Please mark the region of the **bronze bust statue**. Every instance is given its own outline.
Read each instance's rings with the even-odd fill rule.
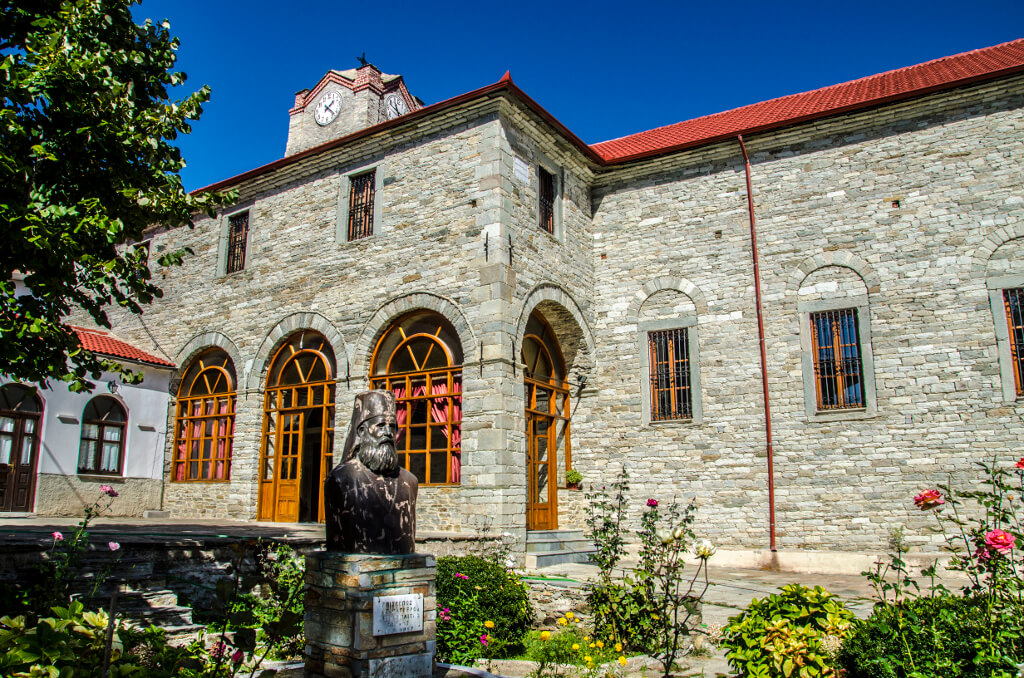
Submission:
[[[396,398],[391,391],[365,391],[356,396],[352,418],[341,462],[331,471],[325,482],[326,547],[328,551],[390,555],[414,553],[415,548],[415,507],[418,485],[415,475],[399,466],[395,445],[397,431]]]

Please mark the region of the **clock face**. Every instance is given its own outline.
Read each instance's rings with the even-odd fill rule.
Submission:
[[[408,107],[403,97],[398,94],[390,94],[385,99],[385,106],[387,118],[392,119],[396,118],[409,112]]]
[[[320,125],[326,125],[333,121],[337,116],[341,109],[342,101],[340,93],[336,91],[331,91],[322,96],[315,108],[314,113],[314,119]]]

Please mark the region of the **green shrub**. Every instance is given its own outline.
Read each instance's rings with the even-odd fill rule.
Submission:
[[[727,649],[727,660],[740,678],[771,678],[797,676],[804,678],[829,677],[838,675],[827,648],[822,646],[825,638],[830,636],[842,638],[848,635],[854,616],[839,599],[821,587],[808,588],[797,584],[791,584],[782,588],[780,593],[753,600],[745,611],[732,619],[723,631],[722,646]]]
[[[499,650],[504,653],[522,651],[523,639],[533,620],[533,612],[528,599],[527,588],[514,573],[497,563],[477,556],[441,557],[437,562],[437,660],[465,664],[481,656],[496,656]]]
[[[845,641],[839,654],[839,663],[847,672],[847,678],[986,678],[1002,675],[1013,676],[1016,671],[1015,665],[1004,661],[996,663],[985,658],[979,650],[994,633],[1007,630],[1019,637],[1024,630],[1024,610],[1002,620],[1002,629],[995,629],[988,602],[982,597],[941,596],[908,599],[896,605],[879,605],[868,619],[858,625],[852,635]]]

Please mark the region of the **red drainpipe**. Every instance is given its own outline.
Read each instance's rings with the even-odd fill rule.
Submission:
[[[751,166],[742,135],[737,136],[744,160],[749,220],[752,251],[756,306],[765,416],[766,447],[767,459],[770,533],[770,551],[776,552],[776,529],[774,483],[773,450],[767,369],[764,324],[763,319],[760,278],[754,207],[751,182]]]

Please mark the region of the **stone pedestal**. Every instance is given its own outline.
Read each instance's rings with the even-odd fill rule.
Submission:
[[[434,557],[426,554],[392,555],[348,554],[320,551],[307,555],[306,560],[305,650],[306,676],[333,678],[430,678],[433,670],[436,632],[435,580],[436,570]]]

